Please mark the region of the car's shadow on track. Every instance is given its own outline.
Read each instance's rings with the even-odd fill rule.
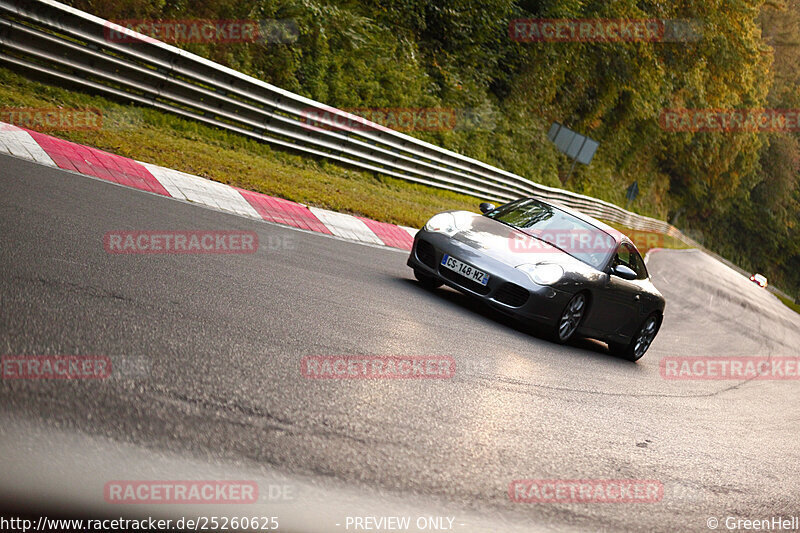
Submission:
[[[508,316],[476,299],[446,286],[435,289],[427,289],[415,280],[407,278],[395,278],[396,281],[419,292],[421,296],[429,296],[431,302],[443,300],[493,321],[500,326],[549,343],[554,347],[566,346],[579,349],[584,352],[582,356],[591,355],[616,364],[626,367],[636,366],[636,363],[627,360],[610,353],[606,344],[598,340],[578,337],[563,345],[551,341],[545,328],[532,325]]]

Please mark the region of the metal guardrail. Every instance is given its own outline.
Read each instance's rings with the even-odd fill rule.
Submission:
[[[666,222],[633,213],[611,203],[575,193],[537,184],[523,177],[395,131],[274,86],[175,47],[137,33],[53,0],[0,0],[0,62],[12,68],[48,78],[112,98],[154,108],[281,147],[409,181],[503,203],[524,196],[535,196],[571,207],[592,216],[644,231],[654,231],[675,237],[692,246],[702,247]],[[362,124],[358,131],[346,131],[325,116],[332,115]],[[134,38],[124,40],[108,38],[111,30]],[[314,127],[308,123],[308,116],[315,116]]]
[[[141,35],[89,14],[51,0],[0,0],[0,61],[13,67],[48,76],[93,92],[170,112],[208,125],[233,131],[261,141],[407,180],[501,202],[533,194],[607,219],[644,229],[668,231],[667,223],[628,212],[612,204],[581,195],[540,185],[522,177],[387,128],[284,90],[169,45]],[[364,131],[345,131],[324,116],[326,112],[365,124]],[[140,39],[136,42],[116,42],[108,37],[111,28]],[[310,126],[307,119],[311,115],[319,117],[318,126]]]

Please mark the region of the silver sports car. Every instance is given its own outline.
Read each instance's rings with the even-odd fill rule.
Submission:
[[[408,263],[419,282],[430,289],[443,284],[480,299],[502,312],[521,320],[545,326],[555,341],[564,343],[576,336],[592,337],[607,342],[611,351],[634,361],[642,357],[650,346],[660,327],[665,306],[664,298],[651,282],[645,264],[633,243],[622,233],[597,220],[567,208],[531,198],[524,198],[496,208],[490,204],[481,204],[481,214],[464,211],[449,211],[434,215],[416,235]]]

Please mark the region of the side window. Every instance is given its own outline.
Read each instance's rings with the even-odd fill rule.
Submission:
[[[630,267],[631,255],[631,250],[626,244],[622,244],[619,248],[614,259],[614,265],[624,265]]]
[[[637,279],[647,279],[647,271],[644,263],[641,257],[636,250],[627,243],[623,243],[618,250],[614,260],[614,265],[625,265],[632,269],[637,275]]]
[[[640,255],[636,250],[632,250],[631,253],[632,262],[632,266],[633,270],[637,273],[637,279],[646,279],[648,276],[647,270],[643,260]]]

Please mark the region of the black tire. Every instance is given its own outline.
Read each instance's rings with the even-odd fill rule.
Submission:
[[[612,342],[608,343],[610,351],[615,354],[630,361],[637,361],[643,357],[649,348],[660,328],[661,321],[659,314],[652,314],[645,319],[629,343],[625,344]]]
[[[554,341],[561,344],[565,343],[572,339],[579,328],[585,317],[589,302],[587,294],[583,292],[579,292],[573,296],[562,311],[551,335]]]
[[[430,289],[434,289],[439,287],[443,285],[443,282],[436,278],[430,275],[424,273],[414,268],[414,276],[423,287]]]

